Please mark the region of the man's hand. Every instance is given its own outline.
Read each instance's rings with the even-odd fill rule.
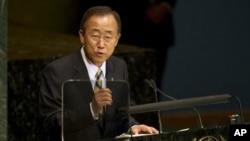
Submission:
[[[92,101],[92,108],[95,114],[101,113],[100,112],[104,106],[109,105],[113,104],[112,103],[112,97],[111,93],[112,93],[110,89],[106,88],[103,88],[101,89],[94,94]]]
[[[140,125],[136,125],[132,127],[130,132],[133,134],[145,133],[150,134],[159,134],[159,131],[153,127],[142,124]]]

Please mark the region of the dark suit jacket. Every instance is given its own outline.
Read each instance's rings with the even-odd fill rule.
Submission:
[[[44,70],[42,75],[40,93],[40,114],[43,125],[49,135],[50,140],[56,141],[61,139],[61,129],[62,125],[61,118],[62,113],[61,102],[62,104],[61,89],[64,81],[71,79],[81,79],[79,83],[75,81],[72,83],[64,83],[63,95],[64,94],[63,100],[64,106],[63,114],[64,140],[69,141],[97,140],[107,138],[112,138],[127,131],[131,125],[137,124],[133,118],[128,118],[127,112],[119,112],[119,109],[128,105],[129,94],[128,83],[123,83],[128,81],[128,76],[126,64],[123,60],[113,56],[108,59],[106,65],[106,80],[113,80],[107,83],[107,87],[111,89],[112,93],[113,103],[111,106],[107,106],[104,122],[101,126],[97,121],[93,119],[90,109],[90,103],[94,93],[90,82],[85,80],[89,80],[89,77],[79,49],[78,51],[67,56],[56,60],[47,65]],[[117,83],[116,80],[122,80]]]

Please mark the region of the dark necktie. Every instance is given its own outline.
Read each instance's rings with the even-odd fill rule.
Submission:
[[[95,93],[102,88],[102,81],[101,77],[102,73],[102,69],[101,71],[100,67],[96,73],[95,78],[96,76],[96,83],[95,81],[94,91]],[[104,128],[103,129],[104,125],[104,111],[103,113],[104,109],[103,107],[102,109],[98,115],[98,124],[100,128],[101,132],[103,132]]]
[[[96,76],[96,82],[94,87],[94,91],[95,93],[102,88],[102,81],[101,77],[102,73],[102,70],[99,68],[96,73],[95,78]],[[103,114],[103,110],[101,110],[100,114]]]
[[[102,88],[102,81],[101,77],[102,73],[102,70],[99,68],[96,73],[95,78],[96,76],[96,82],[94,88],[94,92],[96,92],[100,89]]]

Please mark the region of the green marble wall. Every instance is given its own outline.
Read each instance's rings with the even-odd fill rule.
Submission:
[[[7,56],[6,58],[7,54],[7,1],[5,0],[0,0],[0,140],[3,141],[7,140]]]

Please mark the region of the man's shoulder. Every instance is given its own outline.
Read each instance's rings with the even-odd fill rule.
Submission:
[[[76,58],[80,55],[77,54],[80,54],[79,51],[74,51],[76,52],[73,52],[65,56],[62,56],[55,59],[48,63],[45,68],[48,67],[52,67],[56,68],[61,69],[64,67],[70,67],[68,66],[73,64],[71,63],[75,60],[73,59]]]
[[[126,63],[122,58],[115,56],[111,56],[108,61],[109,61],[122,64],[126,64]]]

